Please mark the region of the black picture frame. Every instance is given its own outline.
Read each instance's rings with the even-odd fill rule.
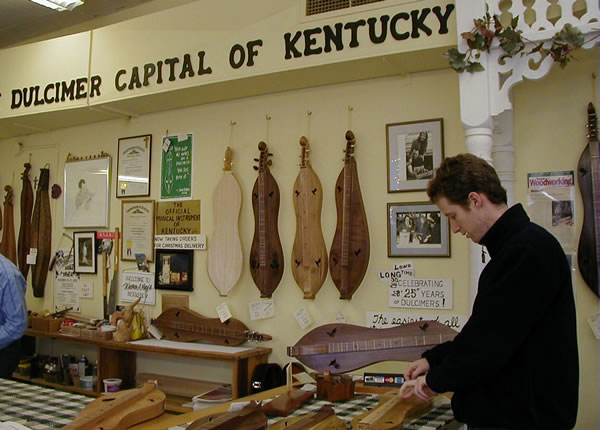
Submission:
[[[194,250],[187,250],[156,249],[155,256],[155,288],[160,289],[189,291],[193,291],[193,262]]]
[[[74,272],[82,274],[97,274],[97,252],[96,231],[79,231],[77,232],[73,232],[74,256]]]

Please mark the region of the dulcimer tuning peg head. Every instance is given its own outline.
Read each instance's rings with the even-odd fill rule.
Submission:
[[[253,166],[254,171],[255,170],[258,170],[258,167],[257,166]]]
[[[273,154],[271,153],[267,153],[268,156],[273,156]]]
[[[256,158],[252,159],[256,162],[259,162],[259,159]]]
[[[268,160],[267,165],[270,166],[272,165],[272,160]]]

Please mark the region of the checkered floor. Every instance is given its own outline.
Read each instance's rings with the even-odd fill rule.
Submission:
[[[51,430],[61,428],[72,421],[82,408],[95,399],[74,393],[64,392],[57,390],[5,379],[0,379],[0,422],[7,421],[16,422],[34,430]]]

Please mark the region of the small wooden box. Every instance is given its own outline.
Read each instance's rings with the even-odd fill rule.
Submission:
[[[32,317],[32,329],[37,331],[50,332],[55,332],[59,331],[61,323],[64,321],[64,318],[50,318],[36,317]]]
[[[351,376],[347,375],[333,375],[326,373],[324,374],[312,374],[313,378],[317,381],[317,399],[326,400],[330,402],[344,401],[351,399],[354,395],[355,382],[353,381]]]
[[[83,330],[79,327],[69,326],[62,326],[60,330],[63,334],[78,336],[81,336],[81,330]]]

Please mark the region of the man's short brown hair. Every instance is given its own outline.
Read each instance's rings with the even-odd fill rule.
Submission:
[[[428,196],[433,203],[439,198],[443,196],[453,203],[468,207],[468,193],[475,192],[486,194],[489,200],[495,204],[507,204],[507,195],[494,168],[484,160],[472,154],[464,153],[443,160],[434,177],[429,183],[427,189]]]

